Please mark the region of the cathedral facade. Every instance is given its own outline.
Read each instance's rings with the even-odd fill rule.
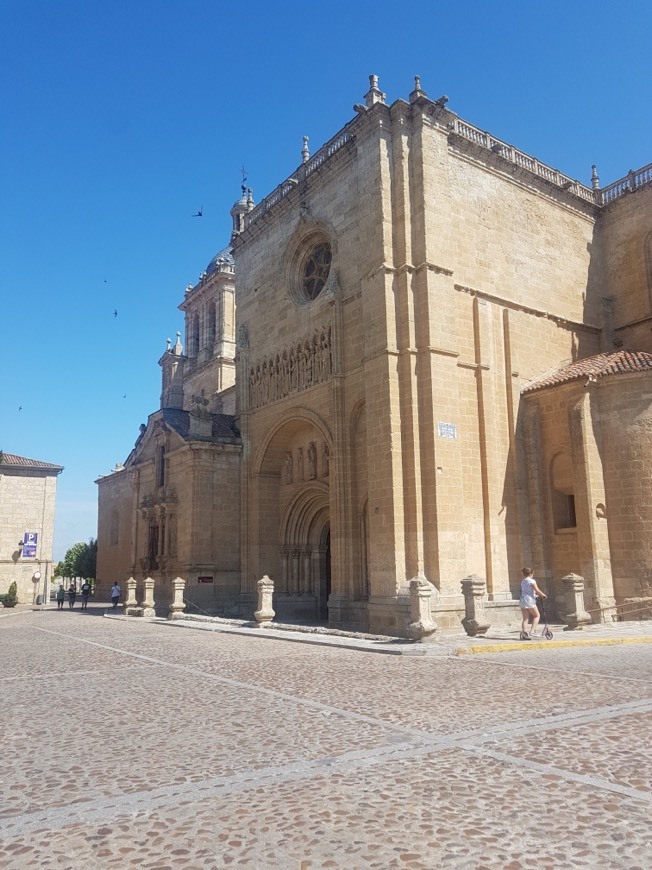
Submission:
[[[652,591],[652,166],[601,189],[596,171],[588,187],[457,117],[444,98],[430,99],[417,79],[410,98],[389,104],[372,76],[369,89],[351,122],[311,158],[305,146],[298,170],[256,206],[247,190],[233,208],[232,244],[214,259],[180,306],[186,317],[185,346],[179,340],[164,353],[161,407],[149,420],[125,465],[99,481],[98,579],[102,585],[131,576],[156,579],[165,602],[173,576],[187,579],[187,599],[209,612],[252,616],[257,581],[265,574],[273,578],[278,619],[326,621],[332,626],[403,635],[408,621],[408,583],[415,576],[430,581],[434,616],[440,624],[457,624],[462,606],[459,582],[472,573],[486,579],[488,599],[496,614],[513,612],[521,565],[530,563],[559,610],[561,577],[571,572],[583,576],[591,610]]]

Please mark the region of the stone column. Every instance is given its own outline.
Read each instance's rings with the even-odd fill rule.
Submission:
[[[485,634],[490,627],[484,605],[486,592],[486,581],[474,574],[462,580],[461,585],[465,603],[465,616],[461,621],[467,635],[472,637]]]
[[[168,619],[178,619],[183,617],[183,611],[185,610],[184,593],[186,582],[183,578],[177,577],[172,581],[173,591],[173,598],[169,608]]]
[[[124,605],[124,611],[126,615],[138,615],[138,608],[136,596],[137,581],[131,576],[127,581],[126,585],[127,587],[127,596]]]
[[[155,581],[151,577],[147,577],[144,581],[144,598],[142,604],[142,615],[145,617],[155,617],[154,589]]]
[[[311,552],[306,550],[303,554],[303,573],[301,583],[301,594],[310,594],[312,590],[311,581]]]
[[[562,582],[565,593],[566,607],[567,612],[566,621],[569,629],[574,629],[592,622],[590,614],[586,612],[584,605],[584,581],[582,577],[576,574],[570,573],[562,578]]]
[[[270,627],[269,626],[275,615],[272,605],[274,586],[273,581],[266,575],[257,582],[258,593],[258,609],[255,611],[254,616],[260,628]]]
[[[289,588],[289,552],[285,549],[281,551],[282,579],[281,587],[281,591],[288,592]]]
[[[299,551],[295,549],[292,553],[291,571],[289,579],[289,583],[288,592],[291,594],[297,594],[299,590],[299,579],[300,557]]]
[[[410,621],[407,631],[410,638],[416,641],[421,641],[432,636],[439,628],[432,618],[430,607],[430,601],[432,594],[432,588],[422,573],[416,577],[410,580],[409,586],[410,604]]]

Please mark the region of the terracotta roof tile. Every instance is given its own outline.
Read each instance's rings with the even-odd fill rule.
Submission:
[[[581,379],[597,380],[601,378],[624,373],[647,371],[652,370],[652,354],[640,351],[621,350],[613,353],[603,353],[580,360],[545,375],[522,389],[521,394],[527,394],[542,389]]]
[[[5,452],[2,452],[2,457],[0,462],[0,466],[44,469],[59,470],[63,470],[62,466],[37,460],[27,458]]]

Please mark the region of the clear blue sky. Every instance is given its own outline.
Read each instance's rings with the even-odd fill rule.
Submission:
[[[377,73],[389,102],[408,96],[417,73],[430,97],[449,94],[449,108],[467,120],[588,184],[592,163],[597,163],[603,186],[652,160],[652,34],[649,4],[643,0],[512,2],[283,2],[226,3],[197,0],[2,0],[0,7],[0,264],[3,364],[0,388],[0,450],[66,466],[59,478],[54,557],[60,559],[69,545],[96,535],[96,478],[127,457],[148,414],[158,409],[160,389],[159,357],[184,320],[177,308],[185,290],[230,237],[229,209],[239,194],[240,166],[245,165],[258,202],[298,166],[303,135],[308,135],[313,153],[353,116],[352,106],[368,88],[368,74]],[[204,218],[190,217],[203,205]]]

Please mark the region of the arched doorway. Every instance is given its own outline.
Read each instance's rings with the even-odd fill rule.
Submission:
[[[328,486],[315,480],[299,490],[287,506],[281,519],[279,547],[281,574],[276,601],[278,620],[328,621],[328,598],[331,588],[330,530]]]

